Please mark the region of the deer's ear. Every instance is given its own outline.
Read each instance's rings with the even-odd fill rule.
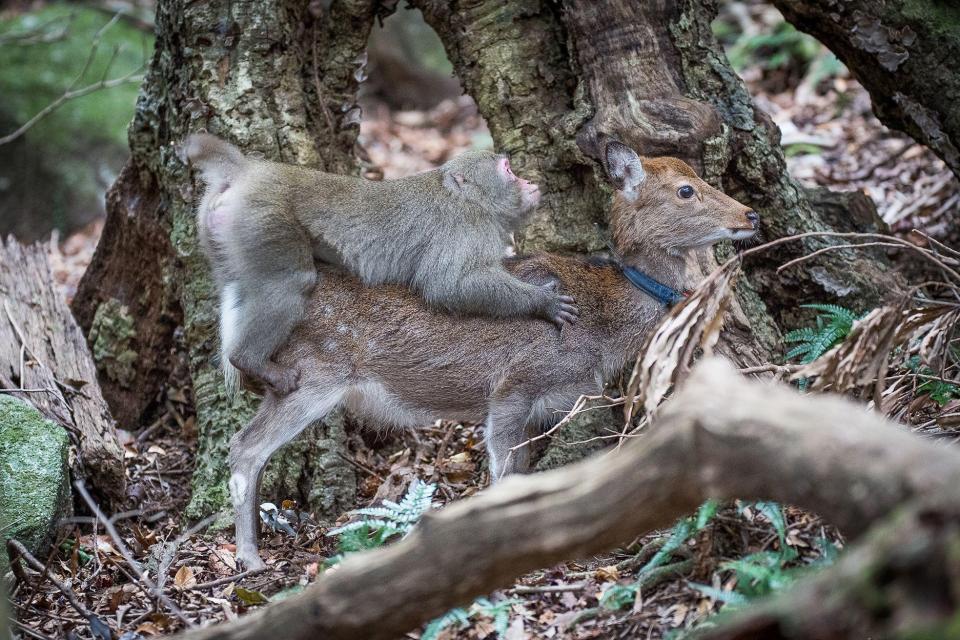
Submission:
[[[630,201],[636,200],[641,186],[647,176],[638,155],[634,150],[619,142],[612,141],[606,145],[605,153],[606,165],[609,178],[614,187],[623,194],[626,199]]]
[[[465,179],[463,173],[456,171],[449,171],[444,173],[443,182],[444,187],[453,193],[459,194],[462,190]]]

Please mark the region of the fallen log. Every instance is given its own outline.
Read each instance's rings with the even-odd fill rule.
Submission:
[[[836,397],[800,395],[788,387],[744,380],[728,363],[716,360],[702,362],[665,408],[650,432],[615,453],[554,471],[508,479],[477,496],[427,515],[407,538],[387,548],[351,556],[302,593],[235,622],[189,632],[182,637],[191,640],[266,638],[393,638],[459,604],[503,586],[530,570],[605,551],[644,533],[669,526],[708,498],[774,500],[813,509],[854,538],[900,505],[921,496],[948,495],[960,483],[960,452],[927,442],[848,401]]]
[[[0,393],[26,400],[47,417],[65,427],[75,442],[79,467],[92,485],[112,499],[123,499],[125,480],[122,448],[118,441],[115,425],[97,382],[95,366],[86,342],[65,301],[55,284],[48,260],[48,251],[44,245],[23,246],[11,237],[5,244],[0,241]]]

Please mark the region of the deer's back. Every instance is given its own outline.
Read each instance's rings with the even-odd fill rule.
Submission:
[[[455,315],[429,308],[417,295],[398,285],[364,287],[355,277],[332,268],[320,268],[321,285],[317,287],[308,306],[306,320],[299,325],[287,346],[277,354],[278,361],[297,362],[306,375],[329,375],[348,384],[375,383],[409,406],[429,407],[445,417],[473,420],[483,419],[491,396],[517,394],[534,397],[596,377],[606,355],[626,347],[617,343],[630,306],[622,297],[625,282],[613,267],[595,267],[578,260],[549,254],[509,261],[508,268],[519,277],[535,284],[557,278],[561,289],[575,297],[582,313],[579,323],[560,330],[544,320],[528,318],[496,318]]]

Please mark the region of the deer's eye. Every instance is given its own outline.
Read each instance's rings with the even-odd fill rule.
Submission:
[[[695,195],[695,190],[692,186],[688,185],[683,185],[678,189],[677,193],[680,198],[685,199],[689,199]]]

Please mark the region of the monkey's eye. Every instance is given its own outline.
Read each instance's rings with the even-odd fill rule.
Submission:
[[[695,190],[692,186],[688,185],[683,185],[678,189],[677,193],[680,198],[685,199],[689,199],[695,195]]]

